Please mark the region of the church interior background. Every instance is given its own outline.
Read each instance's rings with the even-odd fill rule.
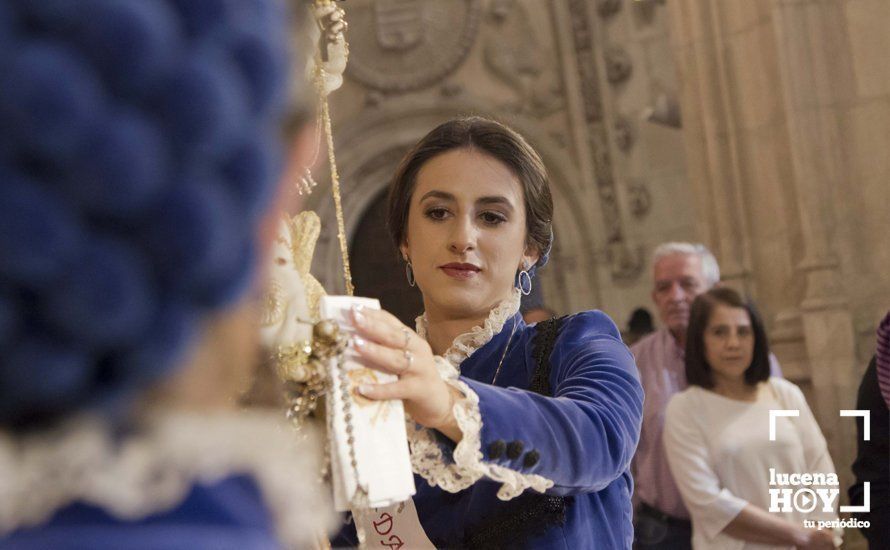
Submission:
[[[551,175],[555,202],[555,246],[550,264],[539,273],[545,304],[559,313],[601,308],[622,326],[636,307],[652,309],[650,256],[655,245],[675,239],[707,243],[721,264],[723,281],[755,298],[765,318],[772,346],[788,378],[803,387],[826,436],[844,487],[850,484],[849,466],[855,455],[854,419],[838,417],[839,409],[854,409],[856,388],[873,349],[876,324],[890,306],[890,215],[890,63],[890,1],[874,0],[351,0],[345,3],[349,22],[350,58],[344,86],[330,98],[356,293],[376,297],[406,321],[421,312],[420,295],[408,286],[385,229],[385,189],[403,152],[436,124],[456,115],[481,114],[495,117],[518,129],[541,153]],[[312,271],[329,292],[344,291],[333,204],[319,172],[320,188],[305,203],[323,218]]]

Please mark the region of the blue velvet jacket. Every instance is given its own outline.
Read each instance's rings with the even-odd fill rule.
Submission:
[[[601,312],[590,310],[556,321],[550,332],[526,325],[518,313],[510,317],[489,341],[471,353],[460,365],[460,380],[477,395],[481,424],[478,440],[477,464],[467,466],[471,477],[476,470],[479,481],[454,494],[432,485],[436,475],[416,475],[417,493],[413,498],[425,533],[437,547],[494,547],[630,549],[633,541],[631,496],[634,485],[628,468],[638,442],[642,418],[643,393],[633,358],[611,320]],[[506,486],[491,479],[518,478],[522,495],[504,501]],[[446,463],[455,463],[454,444],[440,436],[438,442]],[[355,531],[347,527],[335,542],[350,543]],[[544,495],[533,490],[546,483]],[[503,366],[491,385],[503,355]]]

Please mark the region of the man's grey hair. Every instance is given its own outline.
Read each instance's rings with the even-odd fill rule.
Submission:
[[[684,255],[696,255],[700,258],[702,266],[702,275],[709,289],[719,282],[720,278],[720,270],[716,258],[708,248],[702,244],[685,242],[668,242],[660,245],[653,251],[653,266],[660,260],[665,257],[679,254]]]

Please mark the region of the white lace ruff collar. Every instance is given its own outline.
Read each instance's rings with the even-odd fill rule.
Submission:
[[[247,474],[255,480],[275,521],[278,536],[289,546],[306,547],[333,525],[331,507],[319,481],[319,458],[312,450],[320,448],[311,441],[304,441],[275,413],[260,411],[238,411],[225,413],[204,414],[179,412],[153,415],[145,421],[147,428],[135,436],[113,441],[105,424],[95,417],[80,417],[57,429],[16,437],[0,430],[0,536],[20,528],[37,525],[47,520],[56,511],[76,501],[94,505],[121,519],[133,520],[170,509],[181,503],[194,484],[210,484],[232,475]]]
[[[513,317],[519,309],[521,297],[520,289],[514,289],[512,294],[492,309],[482,326],[475,326],[467,332],[457,336],[443,356],[452,365],[457,367],[477,350],[489,342],[496,334],[500,333],[506,321]],[[427,319],[425,313],[416,319],[416,331],[422,338],[427,339]]]

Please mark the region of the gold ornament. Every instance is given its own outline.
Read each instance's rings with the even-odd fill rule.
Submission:
[[[327,294],[318,280],[310,272],[315,248],[320,234],[321,224],[319,217],[313,211],[303,211],[288,221],[289,240],[293,265],[302,281],[309,310],[309,318],[315,320],[319,318],[319,303],[321,296]]]
[[[306,419],[317,410],[319,398],[328,391],[327,368],[329,360],[333,358],[342,358],[348,344],[348,337],[339,330],[337,323],[331,320],[321,320],[312,327],[312,343],[304,342],[291,346],[283,346],[278,348],[275,359],[279,375],[286,381],[286,392],[289,406],[288,417],[297,428],[301,428]]]

